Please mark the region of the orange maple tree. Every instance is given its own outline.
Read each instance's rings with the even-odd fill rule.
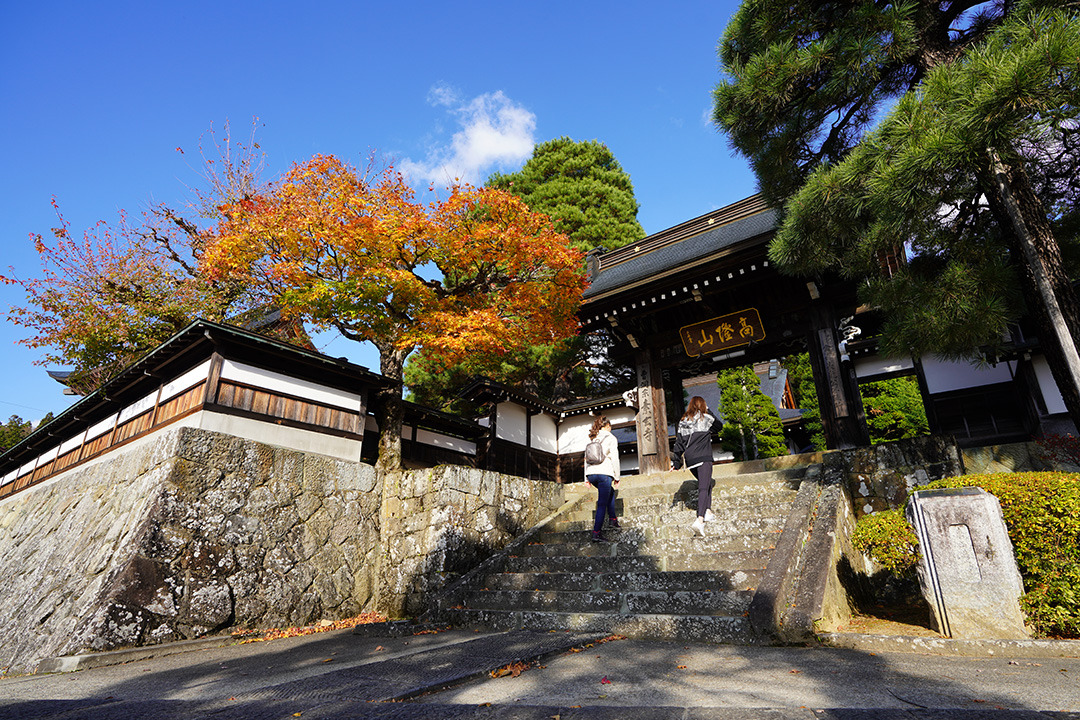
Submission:
[[[502,191],[459,184],[449,187],[445,198],[423,204],[393,167],[360,172],[332,156],[318,156],[296,166],[266,193],[221,206],[223,219],[203,258],[210,277],[236,278],[285,312],[321,328],[334,328],[350,340],[371,341],[380,352],[380,372],[398,383],[378,398],[380,441],[379,466],[386,470],[400,467],[402,410],[400,385],[406,356],[418,347],[449,364],[470,356],[495,356],[530,344],[556,342],[576,333],[576,313],[584,287],[581,252],[571,248],[565,235],[555,232],[548,217],[531,211],[520,199]]]

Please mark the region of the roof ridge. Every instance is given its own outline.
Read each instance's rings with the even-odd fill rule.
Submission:
[[[768,205],[760,194],[756,194],[649,236],[638,242],[613,250],[598,257],[598,272],[647,253],[702,233],[707,230],[734,222],[769,209]]]

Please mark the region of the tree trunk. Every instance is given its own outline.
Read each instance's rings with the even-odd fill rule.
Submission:
[[[1025,293],[1030,302],[1039,330],[1039,338],[1053,376],[1074,425],[1080,430],[1080,355],[1077,350],[1076,329],[1080,327],[1080,308],[1073,285],[1064,268],[1059,247],[1048,222],[1041,202],[1033,190],[1023,166],[1006,166],[991,148],[988,152],[993,192],[989,193],[991,206],[1005,230],[1011,235],[1012,245],[1023,261]]]
[[[376,469],[382,473],[400,470],[402,466],[402,452],[401,435],[404,411],[402,396],[403,368],[409,350],[398,349],[391,346],[377,346],[380,353],[380,373],[396,383],[392,386],[377,392],[375,405],[376,417],[379,427],[379,450]]]

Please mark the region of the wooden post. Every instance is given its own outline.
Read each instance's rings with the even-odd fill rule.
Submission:
[[[670,455],[667,443],[667,423],[662,375],[652,362],[650,350],[646,349],[636,354],[638,411],[636,421],[639,469],[641,475],[665,471],[670,468]]]
[[[831,449],[846,449],[870,444],[869,436],[855,374],[849,362],[841,362],[838,346],[839,340],[836,330],[836,318],[831,306],[823,301],[815,303],[811,310],[811,330],[808,337],[808,349],[816,387],[827,447]]]

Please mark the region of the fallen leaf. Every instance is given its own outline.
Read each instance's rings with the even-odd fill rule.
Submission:
[[[387,617],[377,613],[369,612],[350,618],[337,621],[321,621],[319,625],[300,627],[295,627],[283,629],[273,628],[264,632],[261,637],[254,637],[241,640],[239,644],[244,644],[285,638],[302,636],[335,630],[350,628],[363,624],[369,624],[387,621]],[[245,634],[249,631],[240,631],[237,635]]]
[[[333,660],[333,658],[327,658],[320,662],[325,663],[332,662]]]
[[[529,664],[521,662],[515,662],[492,671],[488,674],[493,678],[497,678],[509,675],[516,678],[523,672],[529,668]]]
[[[600,681],[601,684],[611,684],[611,682],[605,675]]]
[[[380,645],[375,648],[375,651],[381,651],[385,649],[384,646],[383,646]]]
[[[677,665],[677,669],[687,669],[687,666],[685,665]]]
[[[797,669],[793,669],[788,672],[791,674],[799,674],[803,671]]]

